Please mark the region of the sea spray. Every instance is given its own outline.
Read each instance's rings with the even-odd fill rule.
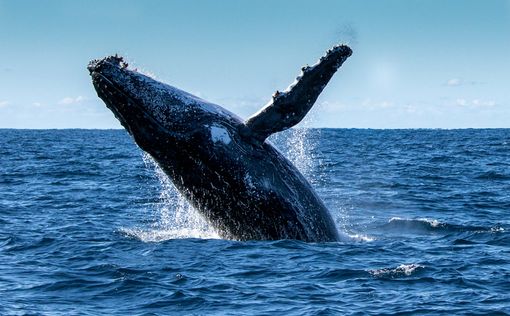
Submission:
[[[320,164],[314,155],[314,152],[319,144],[318,140],[320,137],[320,130],[307,128],[294,128],[283,132],[271,135],[269,139],[298,169],[312,184],[321,176],[317,172]]]
[[[321,179],[324,175],[321,166],[322,162],[317,152],[320,146],[321,130],[309,127],[314,118],[314,113],[309,113],[309,116],[301,123],[305,127],[293,128],[283,132],[275,134],[270,137],[270,141],[280,150],[284,153],[286,157],[290,160],[313,186],[319,189]],[[351,242],[362,242],[373,241],[374,237],[359,233],[353,229],[349,214],[353,211],[352,205],[348,203],[343,203],[339,206],[335,206],[335,209],[330,209],[332,215],[340,235],[342,241]]]
[[[153,206],[153,211],[156,219],[145,229],[124,229],[124,232],[137,237],[144,241],[159,241],[178,238],[219,238],[217,233],[213,229],[181,194],[177,190],[170,179],[161,169],[149,154],[143,152],[143,160],[147,168],[152,169],[158,180],[160,193],[158,201]]]

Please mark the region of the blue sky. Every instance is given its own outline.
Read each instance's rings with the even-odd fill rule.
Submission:
[[[0,128],[120,128],[119,124],[95,94],[86,67],[89,60],[116,53],[125,56],[132,65],[152,73],[159,79],[223,106],[245,118],[265,104],[276,89],[285,89],[299,73],[301,66],[314,63],[330,46],[339,43],[349,43],[354,52],[328,85],[303,125],[315,127],[400,128],[425,128],[510,127],[510,0],[474,1],[467,0],[389,1],[234,1],[58,1],[0,0]]]

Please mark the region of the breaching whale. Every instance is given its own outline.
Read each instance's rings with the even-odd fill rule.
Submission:
[[[284,91],[275,93],[269,103],[258,112],[245,121],[218,105],[206,101],[172,86],[160,82],[129,67],[122,57],[111,56],[89,62],[88,68],[97,94],[125,128],[141,149],[149,153],[174,184],[177,189],[216,230],[221,237],[236,240],[262,240],[293,239],[311,242],[336,241],[339,237],[335,224],[329,212],[306,179],[266,138],[272,134],[292,127],[303,119],[335,72],[352,53],[348,46],[341,45],[331,48],[315,65],[303,67],[300,76]]]

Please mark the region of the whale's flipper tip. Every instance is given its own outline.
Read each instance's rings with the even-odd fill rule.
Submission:
[[[302,72],[290,86],[283,92],[277,91],[273,94],[272,101],[266,106],[247,120],[245,124],[249,128],[256,139],[263,142],[268,136],[276,132],[282,131],[295,125],[301,121],[312,107],[318,97],[333,75],[348,57],[352,55],[352,49],[346,45],[341,44],[333,47],[326,52],[315,65],[302,67]]]

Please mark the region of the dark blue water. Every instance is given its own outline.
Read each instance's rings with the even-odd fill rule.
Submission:
[[[496,130],[296,130],[276,137],[272,140],[303,170],[333,214],[342,235],[342,242],[313,244],[294,241],[264,241],[240,242],[217,239],[215,234],[176,193],[166,180],[123,131],[69,130],[0,130],[0,314],[72,315],[77,314],[145,315],[192,314],[248,315],[411,314],[510,314],[510,129]]]

